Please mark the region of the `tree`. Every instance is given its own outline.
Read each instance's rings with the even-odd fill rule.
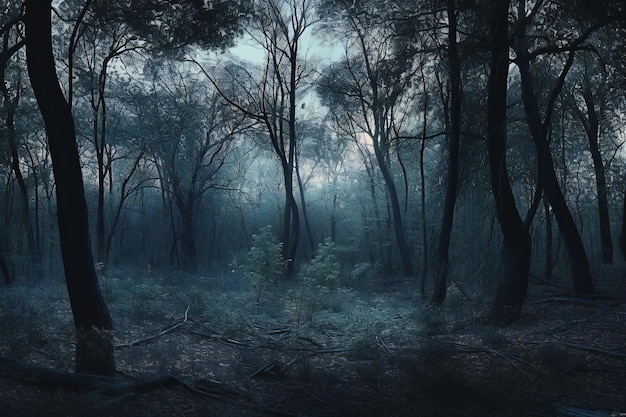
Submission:
[[[319,91],[327,105],[337,114],[341,114],[342,129],[350,129],[353,137],[358,140],[363,134],[367,136],[373,153],[377,168],[384,180],[388,201],[391,208],[393,227],[404,275],[413,276],[413,264],[409,246],[406,239],[400,202],[390,158],[395,132],[401,131],[402,115],[404,94],[409,90],[409,85],[414,72],[412,50],[399,47],[406,45],[399,42],[385,17],[375,19],[374,16],[378,13],[372,4],[359,4],[354,7],[342,5],[345,14],[347,42],[344,47],[346,52],[343,62],[326,70]]]
[[[594,292],[590,268],[586,252],[576,225],[569,209],[556,175],[550,146],[549,133],[556,103],[565,82],[566,77],[574,61],[576,50],[593,32],[606,23],[595,24],[576,34],[574,38],[567,40],[567,47],[551,46],[544,48],[538,48],[531,53],[527,36],[528,24],[537,14],[540,10],[541,2],[536,4],[530,14],[526,14],[525,1],[520,1],[518,10],[520,30],[513,44],[513,48],[516,54],[515,62],[520,72],[521,84],[521,95],[526,115],[526,119],[537,154],[538,173],[541,185],[553,210],[566,247],[569,254],[571,270],[576,292],[583,294],[590,294]],[[542,117],[539,105],[539,100],[535,91],[535,84],[531,67],[532,60],[545,53],[559,53],[566,50],[567,56],[555,85],[548,96],[545,107],[545,111]]]
[[[106,181],[112,182],[110,148],[107,141],[107,83],[109,76],[109,67],[114,60],[124,54],[141,48],[134,42],[134,38],[125,33],[125,27],[116,26],[104,29],[90,34],[90,40],[85,42],[85,48],[89,47],[88,43],[91,43],[93,57],[87,60],[89,66],[87,70],[89,78],[89,101],[92,112],[92,141],[95,151],[98,175],[98,198],[96,216],[96,260],[103,263],[106,259],[106,251],[105,198]],[[106,37],[103,32],[108,29],[106,39],[110,39],[110,45],[97,69],[98,44]]]
[[[282,225],[282,254],[286,264],[287,275],[291,277],[294,271],[294,264],[300,237],[300,214],[294,191],[294,177],[298,152],[297,113],[301,90],[305,79],[309,72],[302,50],[302,37],[312,23],[313,10],[309,0],[269,0],[259,7],[255,14],[252,27],[247,33],[262,47],[265,54],[261,79],[256,79],[246,69],[239,65],[231,66],[227,71],[228,77],[219,83],[199,64],[200,68],[227,101],[231,105],[264,129],[274,154],[278,157],[282,172],[285,198]]]
[[[229,180],[221,176],[236,136],[248,128],[241,114],[235,114],[233,110],[215,90],[206,88],[190,74],[176,67],[164,65],[162,69],[153,68],[157,82],[154,93],[149,96],[147,106],[150,110],[143,109],[145,116],[143,133],[155,132],[148,146],[159,172],[163,191],[168,194],[170,204],[174,204],[180,223],[179,232],[175,234],[174,246],[178,242],[181,252],[181,261],[179,266],[185,271],[192,272],[197,269],[196,230],[196,215],[201,200],[209,190],[229,188]]]
[[[458,49],[457,36],[457,12],[454,0],[447,0],[446,5],[448,24],[448,59],[450,94],[450,120],[448,170],[448,176],[443,211],[443,215],[437,250],[437,260],[439,269],[433,295],[433,303],[440,306],[445,299],[447,287],[447,278],[449,270],[449,251],[454,215],[454,210],[457,194],[459,170],[459,155],[461,127],[461,67]]]
[[[98,285],[91,248],[88,226],[88,217],[73,119],[70,108],[63,94],[57,78],[52,46],[51,4],[47,1],[27,0],[25,20],[27,66],[32,87],[45,124],[56,183],[57,214],[62,256],[67,286],[77,335],[76,356],[76,372],[111,375],[115,372],[112,338],[112,321]]]
[[[109,24],[121,24],[129,29],[129,34],[137,37],[146,42],[147,49],[157,56],[180,57],[186,53],[191,45],[207,48],[225,48],[233,45],[235,38],[243,33],[243,24],[251,15],[255,2],[251,0],[227,1],[173,0],[133,0],[121,2],[90,0],[94,2],[93,12],[97,18]]]
[[[601,259],[603,263],[608,264],[613,263],[613,244],[611,234],[605,167],[599,144],[600,134],[600,119],[603,115],[599,114],[603,106],[598,101],[598,94],[594,94],[591,71],[586,64],[584,69],[581,95],[584,103],[584,110],[574,103],[574,113],[582,125],[588,138],[589,150],[592,158],[595,176],[598,208],[598,216],[600,228],[601,252]],[[597,86],[602,81],[594,83]]]
[[[519,318],[526,293],[530,268],[531,242],[528,230],[524,225],[517,209],[508,174],[506,161],[507,139],[507,93],[509,62],[509,41],[508,14],[510,1],[492,0],[489,4],[490,28],[490,46],[491,54],[488,84],[487,121],[487,131],[490,175],[497,216],[503,236],[502,261],[503,265],[501,281],[490,313],[492,321],[499,323],[511,323]]]
[[[19,2],[9,2],[0,16],[0,37],[1,41],[0,58],[0,87],[1,99],[0,114],[4,125],[0,130],[0,138],[8,143],[10,155],[10,164],[19,188],[21,209],[21,222],[25,230],[29,257],[34,260],[38,260],[41,254],[35,240],[35,235],[30,214],[29,193],[20,163],[18,136],[16,131],[15,120],[22,88],[19,66],[12,80],[8,80],[8,72],[11,61],[25,44],[21,23],[23,18],[23,5]],[[13,281],[13,277],[9,268],[4,252],[8,250],[3,242],[0,249],[0,266],[7,284]]]

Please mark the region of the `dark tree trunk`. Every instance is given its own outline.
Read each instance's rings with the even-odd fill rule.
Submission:
[[[569,255],[571,269],[575,291],[581,294],[590,294],[594,292],[588,260],[581,238],[558,181],[554,167],[547,134],[551,121],[551,115],[566,75],[573,61],[573,55],[570,55],[560,76],[559,81],[552,93],[547,108],[547,115],[542,123],[537,100],[535,95],[532,75],[530,70],[529,55],[522,35],[516,46],[515,50],[517,57],[516,62],[520,71],[522,95],[528,125],[536,148],[540,179],[555,216]]]
[[[64,97],[57,78],[52,48],[51,5],[49,1],[26,0],[26,50],[28,73],[34,93],[45,123],[56,185],[57,205],[57,214],[62,255],[66,280],[75,326],[77,330],[76,372],[111,375],[115,372],[112,339],[112,325],[110,315],[99,289],[91,250],[88,226],[88,216],[73,120],[70,107]]]
[[[426,297],[426,282],[428,270],[428,262],[429,252],[427,223],[426,204],[426,185],[424,159],[426,146],[426,141],[428,125],[429,101],[427,79],[422,67],[421,74],[424,89],[423,98],[423,112],[422,135],[419,152],[419,167],[420,189],[420,205],[421,211],[420,216],[422,231],[421,235],[422,241],[422,257],[421,268],[420,291],[422,297]]]
[[[14,116],[17,106],[17,99],[13,102],[7,95],[5,98],[6,123],[7,133],[11,155],[11,166],[17,182],[20,193],[21,210],[21,220],[26,230],[28,250],[28,255],[37,260],[40,258],[35,240],[33,227],[30,216],[30,208],[28,191],[24,177],[21,170],[20,165],[16,135],[14,123]]]
[[[4,243],[0,242],[0,271],[2,274],[5,285],[9,285],[13,283],[13,277],[9,268],[5,255]]]
[[[299,164],[297,155],[296,154],[295,170],[298,186],[300,197],[300,201],[304,223],[305,228],[311,253],[315,253],[315,243],[309,221],[307,207],[305,198],[305,194],[304,185],[300,175]]]
[[[544,209],[545,213],[545,224],[546,230],[545,253],[544,276],[545,281],[551,281],[552,277],[553,265],[553,255],[552,251],[553,241],[552,224],[552,220],[549,203],[546,198],[543,198]]]
[[[619,246],[622,253],[622,257],[626,262],[626,190],[624,190],[624,198],[622,206],[622,228],[619,233]]]
[[[104,204],[104,197],[105,179],[103,155],[97,150],[98,176],[98,194],[97,205],[96,228],[96,260],[99,262],[104,262],[106,257],[105,242],[106,231],[105,227]]]
[[[330,229],[331,241],[336,243],[337,239],[337,217],[338,199],[338,195],[336,191],[334,191],[333,196],[332,203],[332,207],[330,217]],[[336,183],[334,188],[336,189]]]
[[[297,204],[293,195],[293,164],[289,164],[286,159],[282,160],[285,189],[285,204],[283,222],[283,235],[282,240],[283,244],[282,253],[283,258],[286,263],[286,271],[287,277],[292,277],[294,272],[294,259],[296,255],[300,232],[300,222]]]
[[[444,201],[442,222],[437,249],[437,258],[439,269],[432,300],[435,305],[443,304],[446,294],[449,269],[449,250],[454,217],[454,210],[456,201],[458,184],[460,134],[461,108],[460,63],[458,54],[457,35],[457,24],[454,0],[448,0],[447,5],[448,27],[448,55],[449,75],[451,91],[450,102],[450,124],[448,170],[448,176],[446,192]]]
[[[400,254],[403,270],[403,274],[408,277],[413,275],[413,267],[409,250],[405,239],[400,206],[396,187],[388,166],[387,165],[381,149],[376,140],[374,140],[374,149],[377,161],[385,182],[387,191],[389,194],[389,202],[391,206],[393,222],[396,240]]]
[[[587,120],[580,115],[587,134],[591,155],[593,162],[595,175],[598,204],[598,212],[600,228],[602,259],[603,264],[611,264],[613,261],[613,244],[611,236],[605,170],[601,154],[599,148],[599,119],[595,107],[595,103],[590,80],[585,76],[583,96],[587,110]]]
[[[519,318],[526,293],[530,268],[531,246],[530,236],[517,210],[506,167],[506,121],[508,68],[509,63],[508,19],[509,0],[491,0],[491,27],[490,31],[491,51],[490,72],[488,82],[488,98],[487,111],[489,164],[492,189],[495,201],[497,217],[503,234],[503,276],[492,307],[491,320],[498,323],[507,323],[515,321]]]
[[[193,191],[189,191],[184,194],[180,187],[178,178],[173,178],[173,192],[176,205],[179,212],[181,222],[180,231],[180,241],[182,253],[182,269],[186,272],[194,272],[197,267],[196,242],[194,230],[194,195]]]
[[[104,260],[105,264],[108,264],[113,238],[114,236],[121,217],[122,210],[126,201],[131,194],[142,189],[140,188],[135,188],[133,192],[128,189],[130,180],[138,169],[144,154],[142,150],[137,156],[134,161],[130,171],[126,176],[122,182],[120,190],[120,196],[111,225],[106,238],[105,249],[105,255]]]

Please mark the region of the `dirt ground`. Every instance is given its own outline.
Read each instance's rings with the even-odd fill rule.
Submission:
[[[626,416],[626,279],[617,273],[598,283],[599,297],[582,300],[567,293],[567,282],[546,284],[533,279],[524,315],[517,324],[502,329],[484,324],[479,317],[487,305],[460,285],[453,287],[442,311],[427,307],[410,281],[390,284],[385,291],[370,293],[342,288],[305,294],[296,289],[274,288],[258,306],[246,290],[227,290],[223,280],[203,277],[144,277],[129,279],[122,274],[103,279],[103,287],[116,324],[116,363],[120,379],[130,380],[156,374],[172,374],[185,384],[115,395],[102,392],[73,393],[57,388],[26,385],[0,373],[0,416],[423,416]],[[69,306],[62,290],[38,287],[4,290],[5,303],[22,316],[3,326],[2,355],[58,369],[71,370],[73,351]],[[37,319],[43,322],[34,329],[29,329]]]

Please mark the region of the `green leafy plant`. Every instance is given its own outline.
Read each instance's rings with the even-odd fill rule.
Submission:
[[[320,286],[330,288],[336,288],[340,283],[340,264],[335,253],[335,245],[330,238],[326,238],[323,242],[319,244],[315,257],[306,265],[302,269],[300,274],[306,285]]]
[[[366,262],[356,264],[350,272],[350,286],[358,289],[371,291],[381,287],[383,284],[383,276],[382,265],[379,261],[373,264]]]
[[[340,264],[335,253],[335,244],[328,238],[319,244],[315,257],[307,264],[303,266],[298,276],[302,284],[295,296],[297,306],[296,311],[297,322],[305,321],[309,322],[312,321],[314,311],[326,305],[325,300],[328,300],[332,288],[337,288],[340,283]]]
[[[252,245],[245,257],[243,265],[241,267],[242,271],[252,284],[252,291],[254,295],[256,304],[260,305],[263,296],[269,287],[280,275],[284,273],[284,261],[282,257],[282,243],[278,242],[273,235],[271,226],[268,225],[260,229],[259,233],[252,235]]]

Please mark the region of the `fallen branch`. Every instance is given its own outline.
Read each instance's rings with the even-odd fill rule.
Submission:
[[[552,303],[572,304],[593,307],[617,307],[626,303],[626,299],[616,297],[601,295],[580,296],[558,295],[552,297],[541,299],[533,302],[533,304]],[[607,302],[603,302],[604,299]]]
[[[508,362],[512,366],[520,372],[532,380],[537,379],[532,375],[519,367],[516,362],[521,363],[533,368],[537,368],[534,365],[516,356],[512,355],[493,349],[485,347],[471,345],[459,342],[440,340],[421,336],[424,338],[432,342],[438,343],[451,346],[456,347],[458,352],[463,353],[487,353],[499,356]]]
[[[174,331],[176,329],[189,321],[188,315],[189,309],[188,306],[185,312],[184,318],[180,321],[164,329],[157,334],[147,337],[130,342],[121,344],[115,346],[115,349],[120,349],[129,348],[141,345],[156,339]]]
[[[113,386],[117,381],[114,377],[99,376],[76,373],[70,373],[65,371],[52,369],[8,358],[0,358],[0,377],[16,380],[31,385],[37,385],[52,388],[56,387],[71,391],[77,392],[97,390]]]
[[[606,355],[621,358],[626,358],[626,353],[613,351],[595,347],[576,344],[572,343],[564,342],[559,342],[565,346],[573,348]]]

